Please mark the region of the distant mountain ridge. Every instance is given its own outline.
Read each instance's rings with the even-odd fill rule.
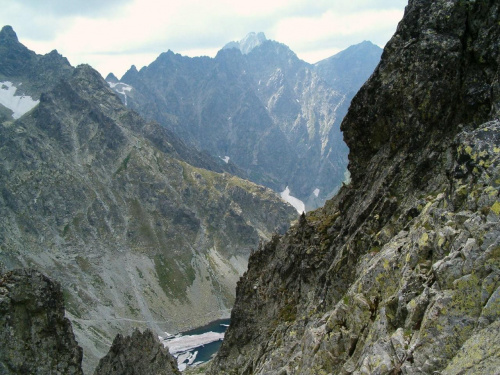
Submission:
[[[326,59],[320,61],[314,64],[315,68],[319,75],[335,89],[344,92],[357,91],[351,94],[355,94],[373,72],[375,66],[379,63],[382,51],[380,48],[369,41],[363,41],[363,42],[352,46]]]
[[[146,118],[155,120],[171,130],[186,142],[215,156],[227,159],[243,170],[251,180],[281,192],[288,186],[292,195],[304,201],[308,209],[317,207],[335,192],[345,179],[348,152],[340,131],[340,122],[347,111],[352,96],[371,73],[378,62],[373,58],[363,60],[363,50],[371,57],[382,50],[367,41],[354,48],[358,53],[339,54],[338,58],[311,65],[301,60],[285,45],[265,38],[264,33],[251,33],[241,41],[228,43],[213,59],[208,57],[188,58],[169,51],[160,55],[153,63],[139,71],[133,66],[118,82],[127,85],[127,92],[121,92],[122,100]],[[343,66],[351,68],[348,73],[357,77],[343,77]],[[110,81],[115,88],[117,82],[110,77]]]

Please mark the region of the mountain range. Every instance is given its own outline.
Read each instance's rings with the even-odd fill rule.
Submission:
[[[345,180],[348,149],[343,141],[340,124],[354,95],[370,75],[378,63],[382,50],[370,42],[363,42],[314,65],[302,61],[286,45],[267,39],[263,33],[250,33],[242,41],[229,43],[220,50],[215,58],[203,57],[189,58],[170,51],[161,54],[152,64],[139,70],[134,66],[119,80],[112,74],[106,79],[121,96],[127,107],[135,110],[147,119],[154,120],[171,130],[185,142],[237,166],[252,181],[282,192],[288,187],[291,195],[303,201],[307,209],[317,208],[334,194]]]
[[[150,328],[157,332],[174,332],[201,325],[228,315],[234,299],[234,285],[245,269],[250,251],[277,232],[283,232],[298,213],[272,191],[230,174],[232,166],[187,146],[167,129],[153,122],[146,122],[136,113],[126,108],[97,71],[86,65],[74,68],[55,51],[45,56],[37,55],[20,44],[12,28],[4,27],[0,33],[0,91],[7,91],[14,87],[34,106],[23,108],[26,113],[16,112],[2,104],[4,116],[0,125],[0,268],[34,268],[62,283],[67,316],[71,319],[78,342],[84,349],[84,368],[88,372],[107,351],[115,335],[135,327]]]
[[[250,255],[248,269],[238,282],[231,322],[220,350],[208,369],[207,374],[325,374],[496,374],[500,366],[500,32],[500,5],[497,1],[411,0],[374,73],[355,96],[341,126],[349,151],[350,181],[323,207],[303,215],[284,235],[275,234]],[[146,305],[179,284],[165,281],[165,277],[193,277],[189,265],[231,263],[238,253],[225,261],[193,251],[191,261],[166,248],[172,241],[159,239],[172,226],[186,238],[197,226],[189,210],[197,209],[199,244],[212,238],[201,212],[211,213],[208,223],[223,222],[224,234],[231,225],[238,225],[236,241],[246,238],[242,205],[252,196],[252,217],[277,218],[283,205],[271,203],[262,212],[257,202],[274,202],[275,196],[268,190],[222,172],[199,168],[182,160],[177,149],[191,150],[180,141],[170,143],[164,126],[146,122],[125,107],[98,73],[88,66],[80,66],[39,96],[31,93],[35,106],[15,121],[19,112],[6,110],[0,127],[1,259],[15,265],[40,267],[63,281],[63,288],[35,270],[8,271],[0,276],[0,372],[9,374],[44,373],[81,374],[82,349],[78,347],[70,325],[109,346],[103,310],[89,317],[101,297],[104,309],[113,307],[118,315],[140,309],[142,314],[175,313],[166,299],[157,305]],[[125,338],[118,334],[109,353],[101,360],[96,374],[178,373],[173,360],[148,330]],[[185,315],[197,306],[181,302],[209,275],[198,267],[187,291],[174,299]],[[203,196],[203,201],[176,207],[173,198]],[[2,72],[6,91],[25,85]],[[2,29],[0,41],[16,45],[11,28]],[[193,159],[219,166],[215,161],[192,150]],[[219,202],[230,204],[222,219],[216,215]],[[63,295],[67,306],[72,324],[64,317]],[[235,200],[221,199],[222,190]],[[130,328],[120,324],[116,315],[117,330]],[[152,240],[165,247],[148,246]],[[84,351],[93,348],[84,340]],[[203,367],[190,373],[204,373]]]

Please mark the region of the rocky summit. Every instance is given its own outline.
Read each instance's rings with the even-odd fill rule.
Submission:
[[[251,256],[248,270],[239,282],[230,327],[220,350],[211,367],[210,374],[492,374],[500,368],[500,76],[500,5],[498,1],[436,0],[410,0],[395,34],[386,46],[379,66],[354,99],[341,126],[350,151],[348,164],[353,180],[322,208],[306,215],[284,236],[276,236]]]
[[[93,375],[145,375],[149,374],[160,375],[180,375],[181,373],[177,368],[175,358],[169,353],[168,348],[164,348],[152,331],[148,330],[142,332],[135,330],[131,336],[123,337],[120,333],[116,336],[108,354],[100,360],[96,369]]]
[[[108,349],[117,333],[127,334],[135,328],[150,329],[157,333],[182,331],[227,316],[234,300],[234,285],[246,268],[249,253],[262,241],[271,238],[273,232],[284,232],[297,213],[270,190],[229,174],[231,166],[185,145],[166,128],[145,121],[136,113],[127,109],[101,76],[89,66],[83,65],[63,73],[55,83],[43,69],[33,82],[45,82],[47,90],[38,96],[36,105],[17,119],[11,117],[0,121],[0,260],[7,270],[28,267],[37,269],[62,284],[68,317],[72,322],[77,340],[84,350],[83,369],[89,374]],[[31,76],[22,70],[36,55],[29,53],[11,55],[11,49],[0,49],[0,59],[10,59],[12,69],[3,72],[5,80],[15,84],[17,77],[22,77],[22,86],[33,86]],[[1,32],[0,45],[6,40],[16,42],[8,27]],[[20,51],[27,52],[19,44],[15,44]]]
[[[15,32],[11,26],[4,26],[0,31],[0,89],[5,91],[5,81],[9,82],[17,88],[16,97],[28,96],[36,100],[38,100],[42,92],[46,92],[56,85],[61,78],[68,77],[71,73],[73,69],[66,58],[62,56],[55,50],[45,55],[39,55],[30,50],[20,43]],[[2,100],[2,95],[0,90],[0,114],[9,109]]]
[[[70,322],[64,315],[64,305],[63,294],[61,286],[35,270],[28,269],[10,271],[0,276],[0,375],[51,374],[84,375],[81,369],[82,351],[75,339]]]
[[[380,59],[381,49],[367,41],[315,66],[304,62],[284,44],[266,39],[263,33],[251,33],[241,41],[229,43],[213,58],[204,57],[190,58],[169,51],[160,55],[153,63],[139,71],[133,66],[118,82],[110,75],[108,81],[129,108],[136,110],[147,119],[153,119],[174,132],[185,142],[239,167],[250,180],[282,193],[288,185],[291,195],[303,201],[308,209],[318,207],[334,194],[345,179],[348,150],[342,138],[340,124],[353,96],[373,71]]]

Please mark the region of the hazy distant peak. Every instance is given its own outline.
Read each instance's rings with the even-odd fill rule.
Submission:
[[[112,73],[109,73],[105,79],[108,82],[114,83],[118,83],[119,81],[117,77]]]
[[[243,39],[238,42],[234,41],[227,43],[222,49],[228,49],[235,48],[240,50],[243,54],[247,54],[255,48],[260,45],[267,40],[266,35],[262,32],[257,33],[253,32],[249,32]]]
[[[320,61],[314,65],[321,65],[332,61],[333,60],[349,58],[356,58],[360,60],[366,59],[369,56],[373,57],[373,59],[379,60],[383,50],[378,46],[374,44],[370,41],[366,41],[353,45],[352,45],[345,49],[330,57]]]
[[[322,78],[336,89],[344,92],[352,90],[357,91],[373,72],[375,66],[379,63],[383,49],[369,41],[364,41],[360,43],[349,47],[326,59],[320,61],[314,64],[317,72]]]
[[[6,39],[18,41],[17,35],[13,29],[10,25],[7,25],[3,27],[0,32],[0,40],[8,40]]]

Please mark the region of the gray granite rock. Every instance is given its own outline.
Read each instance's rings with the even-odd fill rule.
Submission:
[[[61,286],[35,270],[27,269],[21,269],[8,272],[0,277],[0,374],[5,375],[17,374],[22,375],[31,374],[84,375],[81,369],[82,351],[75,339],[70,322],[64,315],[64,304]]]
[[[180,375],[175,359],[163,345],[159,341],[157,337],[149,330],[142,332],[135,330],[132,335],[124,337],[120,334],[116,336],[108,353],[105,357],[101,359],[93,375]]]

